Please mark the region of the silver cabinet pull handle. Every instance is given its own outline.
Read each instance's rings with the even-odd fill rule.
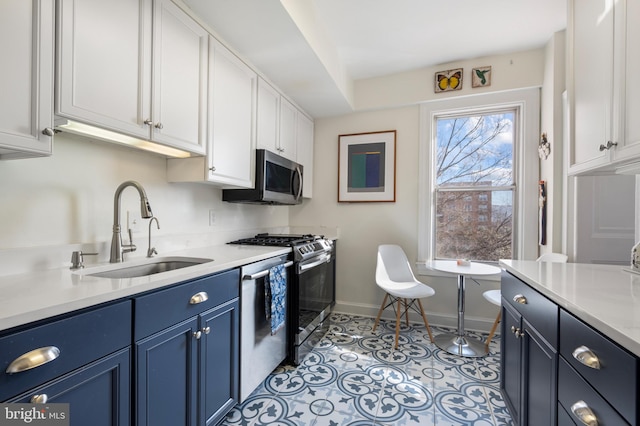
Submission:
[[[38,367],[54,360],[60,355],[60,350],[54,346],[49,346],[36,349],[22,355],[14,360],[6,369],[6,373],[11,374],[18,373]]]
[[[575,349],[572,354],[573,357],[582,364],[590,368],[598,370],[602,367],[597,356],[587,347],[583,345]]]
[[[581,423],[587,426],[598,426],[598,422],[597,418],[593,412],[587,404],[582,400],[575,402],[571,407],[571,412],[579,419]]]
[[[198,304],[204,302],[208,300],[208,294],[205,292],[201,292],[194,294],[191,298],[189,303],[193,305]]]
[[[525,296],[521,294],[517,294],[513,297],[513,301],[516,303],[523,304],[527,304],[527,300]]]
[[[39,394],[37,395],[33,395],[31,399],[30,400],[31,403],[36,404],[43,404],[47,402],[48,400],[48,395],[46,394]]]

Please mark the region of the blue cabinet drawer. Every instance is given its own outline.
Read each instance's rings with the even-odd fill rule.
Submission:
[[[240,275],[239,269],[234,269],[173,286],[167,289],[158,291],[153,293],[135,298],[134,303],[135,314],[134,325],[134,340],[138,340],[182,321],[235,298],[239,297]]]
[[[126,301],[70,316],[24,330],[4,335],[0,340],[0,402],[7,399],[127,346],[131,345],[131,301]]]
[[[561,309],[560,322],[560,353],[569,364],[592,386],[631,423],[639,422],[637,397],[638,387],[638,359],[634,356],[605,337],[577,318]],[[586,365],[592,365],[597,361],[599,368],[594,368]]]
[[[517,278],[507,272],[503,272],[501,279],[501,292],[502,298],[521,314],[538,332],[554,349],[558,349],[558,333],[559,309],[557,305],[533,289]]]
[[[629,425],[622,416],[578,374],[561,356],[559,364],[558,391],[558,398],[559,402],[566,411],[566,414],[577,424],[584,424],[579,420],[580,410],[575,404],[584,403],[592,413],[598,419],[598,424],[610,426],[623,425]]]

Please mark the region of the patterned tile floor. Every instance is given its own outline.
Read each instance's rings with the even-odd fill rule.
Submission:
[[[451,355],[431,344],[424,325],[413,324],[402,329],[398,351],[393,349],[395,322],[382,321],[376,332],[372,331],[374,320],[369,318],[332,313],[332,327],[323,339],[298,367],[280,365],[244,403],[235,407],[226,418],[224,425],[311,425],[315,426],[450,425],[513,425],[499,390],[499,336],[491,342],[489,355],[482,358],[464,358]],[[452,330],[432,326],[433,335]],[[474,334],[480,339],[487,335]]]

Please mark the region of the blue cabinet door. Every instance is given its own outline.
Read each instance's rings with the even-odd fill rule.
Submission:
[[[203,331],[200,350],[201,354],[200,390],[201,396],[200,425],[213,425],[218,423],[231,409],[237,403],[239,396],[239,301],[236,299],[221,306],[200,314],[200,326]]]
[[[197,404],[198,340],[195,335],[198,324],[197,316],[189,319],[139,341],[135,345],[136,380],[135,391],[137,426],[195,426],[197,422]]]
[[[30,402],[34,396],[45,396],[48,403],[69,403],[70,426],[126,426],[130,424],[130,349],[126,348],[90,364],[80,368],[20,395],[7,402],[15,402],[26,403]]]

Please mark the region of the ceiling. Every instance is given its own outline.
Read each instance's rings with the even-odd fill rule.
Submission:
[[[543,47],[555,33],[566,27],[566,0],[458,0],[441,4],[432,0],[184,0],[224,41],[315,118],[352,112],[352,87],[355,80],[383,76],[462,60],[521,51]]]

